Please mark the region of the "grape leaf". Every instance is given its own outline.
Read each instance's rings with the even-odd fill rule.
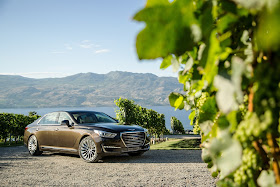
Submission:
[[[260,10],[265,4],[266,0],[245,0],[247,1],[241,0],[232,0],[244,7],[248,9],[253,9]]]
[[[191,126],[192,124],[193,126],[193,121],[196,115],[196,111],[194,109],[190,114],[188,118],[189,118]]]
[[[211,142],[209,146],[210,153],[214,163],[216,164],[218,168],[221,172],[220,174],[220,178],[222,179],[230,174],[234,171],[239,167],[242,161],[242,148],[239,142],[231,137],[231,136],[228,130],[227,129],[225,130],[219,131],[219,132],[216,139],[215,137]]]
[[[220,44],[219,46],[219,41],[216,36],[217,32],[217,31],[215,28],[211,33],[211,34],[207,44],[206,42],[206,47],[203,51],[202,58],[200,62],[200,63],[204,68],[204,73],[203,80],[205,80],[210,84],[212,83],[215,76],[217,75],[218,71],[218,66],[219,54],[221,51]]]
[[[194,62],[193,63],[193,59],[191,56],[187,61],[185,66],[184,71],[185,72],[189,71],[192,67]]]
[[[199,124],[203,133],[206,135],[210,133],[209,132],[212,130],[213,122],[210,120],[206,120],[208,121],[205,121]]]
[[[180,66],[180,61],[178,60],[174,57],[171,59],[171,61],[173,72],[177,72],[179,70]]]
[[[165,57],[170,54],[174,54],[179,56],[185,53],[185,51],[193,49],[194,44],[194,40],[192,36],[191,25],[196,23],[193,13],[193,5],[191,0],[186,0],[182,1],[175,1],[167,5],[166,3],[152,3],[153,6],[149,6],[145,8],[139,12],[133,18],[138,21],[143,21],[146,23],[146,27],[138,34],[136,41],[137,52],[139,59],[154,59],[160,57]]]
[[[201,28],[202,32],[204,38],[209,38],[210,35],[213,28],[214,18],[213,20],[212,11],[212,3],[211,1],[207,1],[206,4],[208,5],[203,7],[204,9],[203,13],[200,17]]]
[[[217,114],[216,102],[214,97],[209,97],[204,103],[200,109],[200,114],[199,123],[201,123],[205,121],[211,120],[213,122]]]
[[[165,69],[169,67],[172,63],[171,64],[172,56],[173,55],[168,55],[170,56],[165,57],[162,62],[160,68],[161,69]]]
[[[270,170],[270,171],[263,170],[260,175],[258,179],[257,180],[258,185],[262,187],[272,187],[276,186],[275,181],[275,177],[273,171]]]
[[[236,111],[233,111],[229,113],[226,117],[230,124],[230,131],[233,132],[235,131],[238,125],[237,116],[238,118],[237,113]]]
[[[183,96],[179,96],[175,101],[174,105],[176,110],[177,109],[180,107],[184,100],[184,97]]]
[[[242,59],[238,57],[233,57],[232,60],[232,73],[231,80],[219,75],[216,76],[214,82],[214,86],[219,89],[218,90],[216,97],[217,103],[219,108],[223,113],[227,114],[233,110],[237,110],[238,109],[238,105],[237,101],[240,103],[244,102],[243,101],[243,95],[241,87],[242,77],[242,75],[245,69],[245,65]]]
[[[236,98],[239,103],[242,103],[243,101],[243,95],[241,87],[242,79],[242,75],[245,69],[245,65],[242,59],[238,57],[233,57],[232,60],[232,74],[231,79],[235,90]]]
[[[175,109],[180,109],[180,110],[184,109],[184,104],[182,100],[180,98],[184,97],[182,96],[184,95],[177,93],[173,92],[171,93],[170,93],[169,97],[169,101],[171,106],[177,108]],[[180,101],[180,106],[179,104]]]
[[[159,5],[169,5],[169,1],[167,0],[147,0],[146,7],[158,6]]]
[[[209,150],[210,149],[205,148],[203,149],[202,150],[202,154],[201,154],[203,161],[207,163],[211,161],[212,160],[211,157]]]
[[[214,82],[214,86],[219,89],[216,95],[217,104],[219,108],[222,112],[226,114],[233,110],[239,109],[238,108],[238,106],[234,96],[234,92],[235,92],[234,86],[230,79],[226,79],[226,78],[219,75],[218,74],[215,78]]]
[[[186,73],[183,72],[185,71],[180,71],[178,74],[178,79],[179,83],[180,83],[185,85],[186,83],[190,78],[190,74]]]
[[[279,35],[280,31],[280,23],[279,25],[280,16],[279,11],[280,13],[280,4],[278,1],[278,6],[271,11],[272,12],[267,11],[265,15],[266,16],[263,16],[260,22],[259,27],[257,33],[257,41],[260,47],[268,51],[272,49],[275,50],[279,49],[280,45],[280,39]]]

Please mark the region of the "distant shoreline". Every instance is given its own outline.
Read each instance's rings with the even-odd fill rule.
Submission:
[[[10,108],[8,109],[0,108],[0,113],[11,113],[28,115],[29,111],[33,111],[37,112],[37,114],[42,116],[43,115],[47,113],[55,111],[68,110],[90,110],[103,112],[113,117],[115,117],[115,110],[119,109],[118,108],[117,106],[112,107],[108,107],[104,106],[106,107],[69,107],[49,108]],[[190,121],[188,118],[189,113],[190,115],[190,111],[180,110],[174,110],[176,109],[170,106],[142,106],[151,109],[152,109],[160,113],[165,115],[165,121],[166,127],[167,129],[171,129],[171,124],[170,119],[173,115],[174,116],[181,121],[186,131],[188,129],[191,130],[194,128],[190,125]]]

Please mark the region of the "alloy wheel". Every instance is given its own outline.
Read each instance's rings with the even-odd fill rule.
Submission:
[[[81,142],[80,147],[80,156],[86,161],[90,162],[94,162],[97,156],[96,151],[96,147],[94,141],[89,137],[84,138]]]
[[[28,149],[31,155],[32,155],[36,152],[38,144],[37,146],[37,139],[34,135],[30,137],[29,140],[28,145]]]

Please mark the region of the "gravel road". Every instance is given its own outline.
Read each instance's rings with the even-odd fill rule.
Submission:
[[[83,161],[77,156],[62,154],[44,152],[42,156],[33,157],[28,154],[27,149],[22,145],[17,147],[0,148],[0,186],[77,186],[165,186],[215,186],[215,182],[207,168],[205,163],[203,163],[200,156],[201,150],[151,150],[147,152],[142,156],[132,157],[125,155],[113,157],[107,157],[98,163],[87,163]]]

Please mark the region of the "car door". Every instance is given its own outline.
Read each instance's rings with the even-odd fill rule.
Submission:
[[[60,112],[58,120],[59,124],[58,126],[57,124],[57,129],[55,133],[56,144],[58,147],[67,148],[73,148],[75,143],[80,136],[81,136],[79,132],[76,131],[74,123],[72,119],[68,113],[66,112]],[[68,120],[70,122],[68,123],[72,125],[73,126],[69,127],[66,125],[61,125],[61,122],[64,120]]]
[[[51,146],[55,146],[55,139],[54,134],[56,126],[58,123],[57,118],[58,120],[58,112],[54,112],[52,113],[46,114],[39,122],[37,126],[36,133],[37,138],[40,146],[42,147]]]

